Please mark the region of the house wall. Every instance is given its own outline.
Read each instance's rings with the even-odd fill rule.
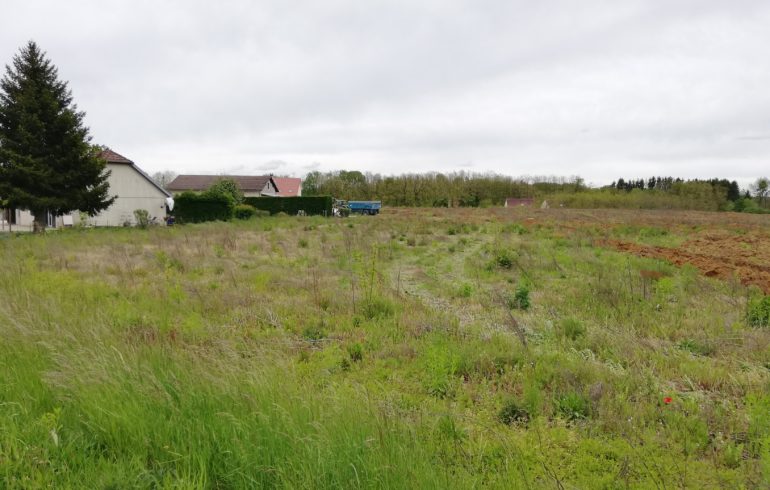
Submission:
[[[265,186],[261,192],[261,195],[269,196],[273,196],[276,194],[276,190],[271,180],[268,180],[268,181]]]
[[[127,222],[135,223],[133,212],[138,209],[144,209],[148,211],[151,219],[156,218],[159,224],[165,223],[166,213],[166,196],[156,187],[130,165],[124,164],[108,163],[106,168],[112,172],[109,178],[110,189],[109,195],[118,197],[111,206],[94,217],[88,219],[88,223],[95,226],[120,226]]]
[[[118,196],[114,203],[107,209],[95,216],[87,219],[87,224],[93,226],[122,226],[126,221],[135,224],[133,212],[137,209],[144,209],[148,211],[151,219],[155,217],[158,224],[165,224],[166,212],[166,195],[151,183],[129,164],[108,163],[106,168],[112,172],[108,179],[110,187],[109,196]],[[24,231],[32,231],[34,218],[28,210],[16,210],[16,224],[11,225],[13,230]],[[74,212],[67,216],[67,223],[78,224],[80,220],[78,212]],[[63,227],[65,223],[65,217],[59,216],[54,219],[54,227]],[[2,222],[0,226],[0,231],[8,229],[8,223]]]
[[[273,185],[272,181],[268,181],[265,186],[261,191],[244,191],[244,197],[253,197],[268,196],[272,196],[276,195],[276,191]]]

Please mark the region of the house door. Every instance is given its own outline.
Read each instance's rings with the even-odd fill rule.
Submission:
[[[17,223],[17,210],[12,208],[11,208],[7,210],[9,224],[14,225],[18,224]]]

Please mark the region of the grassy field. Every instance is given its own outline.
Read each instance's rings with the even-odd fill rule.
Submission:
[[[0,488],[175,488],[766,488],[770,483],[770,335],[761,298],[770,291],[770,217],[711,213],[544,210],[460,210],[400,209],[374,217],[339,219],[285,217],[171,228],[71,230],[40,236],[0,236]]]

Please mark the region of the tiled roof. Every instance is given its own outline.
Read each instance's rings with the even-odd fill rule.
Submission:
[[[108,148],[107,148],[99,152],[98,156],[103,159],[110,163],[119,163],[132,164],[132,161]]]
[[[301,178],[286,178],[274,177],[273,179],[275,183],[278,190],[277,195],[281,197],[291,197],[298,196],[300,191],[301,183]]]
[[[271,176],[247,176],[225,175],[179,175],[171,182],[166,186],[169,191],[203,191],[208,189],[216,182],[223,179],[229,179],[234,180],[242,191],[247,192],[261,192],[271,178]]]

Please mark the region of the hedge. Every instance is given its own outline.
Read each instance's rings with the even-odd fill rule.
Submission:
[[[234,203],[230,197],[219,193],[206,192],[199,194],[188,191],[174,196],[174,208],[173,213],[176,222],[181,224],[220,220],[221,221],[229,221],[233,215]]]
[[[259,210],[269,211],[271,215],[283,212],[289,215],[297,215],[299,211],[304,211],[306,215],[316,215],[331,216],[333,200],[331,196],[310,196],[306,197],[246,197],[244,203],[252,206]]]

